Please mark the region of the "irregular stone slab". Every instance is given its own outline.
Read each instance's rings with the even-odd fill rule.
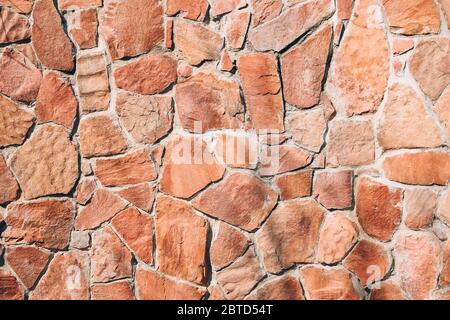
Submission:
[[[384,9],[390,26],[391,32],[399,34],[410,35],[414,35],[434,33],[439,33],[440,29],[440,14],[438,8],[433,0],[401,0],[397,1],[383,0]]]
[[[262,181],[255,177],[241,173],[234,173],[217,185],[208,189],[198,197],[192,201],[192,205],[198,210],[250,232],[259,227],[261,223],[265,220],[275,206],[277,199],[277,193]]]
[[[399,38],[394,38],[393,44],[392,47],[392,51],[394,55],[400,55],[405,53],[414,48],[414,41],[411,39],[405,38],[407,39],[403,38],[397,37]]]
[[[224,25],[225,36],[228,47],[237,50],[241,49],[243,47],[246,37],[250,21],[250,14],[248,11],[241,10],[237,11],[234,11],[227,16],[223,23]],[[242,0],[236,0],[239,1],[244,1]]]
[[[82,119],[79,126],[79,134],[80,150],[83,156],[88,158],[93,157],[113,155],[123,153],[127,148],[127,144],[125,138],[124,138],[118,125],[114,123],[112,119],[108,116],[101,115]]]
[[[65,249],[69,243],[70,231],[72,228],[75,215],[75,208],[73,203],[67,200],[60,200],[51,199],[32,202],[15,203],[8,206],[5,220],[7,227],[2,237],[6,243],[17,243],[34,244],[51,249]]]
[[[149,95],[163,92],[167,88],[177,80],[177,61],[168,55],[157,55],[153,54],[142,58],[137,59],[130,63],[120,67],[115,70],[114,75],[117,86],[125,90],[135,92],[141,94],[147,94]]]
[[[358,166],[371,164],[375,159],[375,145],[372,121],[367,121],[338,120],[331,123],[329,131],[327,150],[327,164],[332,167],[345,166]]]
[[[328,215],[321,230],[318,247],[318,260],[323,263],[330,264],[334,264],[341,261],[356,242],[358,238],[358,231],[355,223],[350,220],[347,216],[339,212],[332,215]]]
[[[281,89],[281,84],[277,68],[277,62],[273,54],[267,53],[249,53],[240,55],[237,63],[239,74],[242,84],[250,119],[249,120],[251,126],[257,130],[277,130],[284,133],[284,124],[283,120],[284,106]]]
[[[81,180],[77,187],[75,199],[76,199],[77,203],[84,205],[91,199],[93,194],[97,188],[97,185],[94,179],[88,179],[90,178]]]
[[[91,300],[113,300],[115,301],[120,300],[135,300],[133,292],[131,286],[130,282],[126,281],[120,281],[116,282],[102,284],[94,284],[91,288]]]
[[[16,176],[21,187],[25,198],[30,199],[48,195],[63,194],[67,194],[71,191],[75,184],[79,175],[78,154],[76,146],[71,140],[65,129],[59,126],[51,125],[47,124],[39,127],[33,134],[30,139],[13,154],[11,162],[11,167]]]
[[[270,147],[263,149],[263,153],[260,158],[261,165],[258,173],[262,176],[271,176],[291,171],[302,168],[307,166],[312,163],[313,158],[311,154],[302,149],[295,146],[284,145],[280,146],[276,146]]]
[[[162,196],[157,199],[156,208],[156,228],[157,258],[160,271],[201,285],[207,283],[207,266],[206,255],[208,230],[209,228],[207,220],[195,215],[185,202],[165,196]]]
[[[185,198],[189,198],[213,182],[220,180],[223,176],[225,169],[223,165],[219,164],[214,155],[207,150],[206,143],[193,137],[186,137],[176,136],[168,143],[162,172],[162,176],[160,182],[160,190],[176,197]]]
[[[109,220],[126,207],[126,203],[118,197],[112,193],[104,189],[98,189],[95,193],[89,204],[79,212],[75,222],[75,228],[78,230],[82,230],[95,229],[103,223]]]
[[[343,262],[343,265],[350,271],[357,275],[363,286],[368,286],[373,283],[381,280],[385,277],[391,266],[390,256],[389,255],[382,246],[376,243],[365,240],[361,240]]]
[[[11,8],[20,13],[24,13],[28,14],[32,11],[33,3],[34,0],[0,0],[0,4],[1,4],[7,7]]]
[[[135,151],[124,156],[112,159],[101,159],[96,161],[95,175],[103,185],[109,187],[131,185],[155,180],[157,176],[154,164],[148,153],[147,149],[143,147],[143,149]]]
[[[370,299],[371,300],[406,300],[406,296],[405,295],[402,291],[398,284],[392,281],[386,281],[381,283],[380,283],[378,288],[373,288],[371,292]]]
[[[0,300],[23,300],[24,296],[23,290],[14,275],[5,269],[1,268],[0,271]]]
[[[38,93],[41,83],[42,76],[40,71],[35,66],[32,62],[19,52],[9,48],[6,48],[0,58],[0,68],[2,71],[0,74],[0,92],[14,100],[21,101],[29,103],[34,101]]]
[[[336,108],[348,116],[370,112],[376,112],[383,98],[388,83],[389,73],[389,57],[390,57],[382,11],[376,0],[367,0],[360,2],[355,9],[347,31],[333,59],[329,76],[327,91]]]
[[[267,21],[269,21],[276,17],[281,13],[283,6],[283,0],[248,0],[249,4],[251,4],[252,12],[252,26],[255,27]]]
[[[207,0],[198,0],[194,1],[188,0],[168,0],[167,2],[166,9],[165,13],[170,16],[174,16],[180,13],[182,17],[187,19],[199,21],[203,21],[206,15],[207,10],[209,5]]]
[[[448,240],[444,247],[443,251],[443,255],[442,259],[443,263],[442,262],[443,266],[439,279],[439,283],[441,287],[444,287],[450,284],[450,243]]]
[[[399,149],[427,147],[436,147],[441,145],[445,142],[441,136],[439,127],[427,111],[423,101],[411,87],[400,84],[394,84],[389,90],[387,103],[384,109],[384,116],[380,124],[378,139],[381,146],[385,149]]]
[[[244,255],[228,267],[222,270],[217,273],[217,280],[223,291],[227,299],[234,300],[242,300],[259,281],[264,275],[261,269],[253,247],[250,247]]]
[[[36,0],[35,3],[33,12],[32,41],[33,46],[40,61],[46,67],[63,71],[70,71],[74,68],[73,53],[73,46],[68,36],[64,31],[62,20],[52,1],[44,0]]]
[[[16,44],[13,48],[14,51],[18,52],[24,56],[33,64],[38,68],[42,67],[41,66],[40,62],[38,60],[37,56],[33,47],[32,42],[28,43]]]
[[[211,0],[211,13],[214,17],[222,15],[233,11],[233,10],[242,8],[246,6],[246,0]]]
[[[447,130],[447,134],[450,135],[450,108],[448,108],[448,105],[450,105],[450,86],[448,86],[442,94],[438,101],[436,103],[433,110],[437,115],[439,119],[444,126]]]
[[[292,200],[281,204],[277,208],[270,216],[257,235],[257,244],[262,255],[265,267],[268,272],[277,273],[292,266],[296,263],[306,263],[314,261],[316,248],[319,238],[319,231],[324,215],[324,210],[314,200]]]
[[[416,47],[409,61],[409,68],[413,76],[418,83],[423,92],[433,100],[437,100],[444,90],[450,83],[450,40],[443,37],[437,37],[421,41]],[[435,80],[439,78],[439,82]]]
[[[312,170],[307,170],[296,173],[278,177],[275,178],[275,183],[280,191],[280,198],[282,201],[296,198],[301,197],[307,197],[311,195],[312,175]]]
[[[263,285],[255,290],[252,294],[247,297],[248,300],[305,300],[302,288],[298,279],[290,275],[283,275],[263,284]]]
[[[156,191],[154,186],[152,186],[148,183],[143,183],[117,192],[118,195],[140,209],[145,211],[150,212],[154,202],[155,196]]]
[[[185,58],[188,63],[195,66],[199,65],[205,61],[216,60],[220,57],[220,53],[223,46],[223,38],[217,33],[201,25],[190,23],[181,19],[175,21],[174,32],[174,38],[175,44]]]
[[[90,245],[91,241],[90,233],[87,231],[74,231],[71,233],[71,237],[70,248],[85,249],[86,249],[91,246]]]
[[[425,232],[417,232],[413,233],[405,231],[402,231],[395,236],[394,244],[395,271],[399,276],[401,287],[413,299],[419,300],[430,299],[433,290],[436,286],[439,273],[439,257],[441,253],[440,242],[433,234]]]
[[[433,223],[434,213],[437,206],[437,197],[436,193],[432,190],[424,189],[407,189],[404,194],[405,208],[405,215],[406,213],[405,224],[411,229],[421,229],[429,227]]]
[[[164,37],[163,20],[163,9],[160,3],[154,0],[104,0],[104,5],[100,13],[100,25],[99,32],[107,44],[110,55],[113,60],[120,59],[126,57],[132,57],[147,52],[157,44],[162,41]]]
[[[320,107],[314,109],[297,112],[288,115],[286,120],[291,131],[294,141],[306,149],[315,152],[319,152],[324,144],[325,134],[327,127],[326,111],[324,107]]]
[[[30,37],[31,33],[28,19],[24,16],[16,13],[15,12],[4,7],[0,7],[0,44],[9,43],[19,41]]]
[[[450,191],[446,191],[441,195],[438,206],[437,215],[438,217],[450,226]]]
[[[96,230],[92,235],[92,245],[90,250],[91,264],[91,269],[92,281],[97,282],[108,282],[112,280],[129,277],[132,277],[132,256],[129,250],[124,245],[110,227],[107,227]]]
[[[249,31],[249,40],[255,49],[259,51],[267,51],[272,50],[277,51],[281,51],[301,36],[330,16],[334,11],[334,2],[330,0],[317,0],[289,8],[277,17],[270,21]],[[273,35],[269,37],[266,35]]]
[[[421,153],[404,154],[388,157],[384,160],[383,165],[385,175],[388,179],[402,183],[416,185],[446,185],[450,179],[450,154],[447,152],[419,152]]]
[[[50,254],[48,252],[35,247],[9,247],[6,254],[5,259],[9,266],[19,278],[26,288],[30,289],[35,283],[39,276],[46,266],[48,262]]]
[[[50,263],[46,272],[39,282],[35,289],[29,295],[30,300],[89,300],[89,257],[87,252],[72,250],[74,251],[56,253],[54,258]]]
[[[323,267],[305,267],[299,271],[300,275],[303,279],[302,283],[308,300],[361,300],[361,297],[354,285],[352,281],[352,275],[344,269],[333,268],[331,269]]]
[[[82,9],[88,7],[100,7],[102,4],[102,0],[60,0],[59,2],[59,6],[60,10],[64,11],[76,9]]]
[[[176,102],[178,115],[183,128],[197,133],[220,129],[235,129],[242,128],[243,122],[244,107],[242,102],[238,83],[234,81],[221,80],[214,74],[198,73],[187,80],[177,85],[176,90]]]
[[[136,141],[147,144],[152,144],[162,138],[172,129],[173,115],[172,97],[150,96],[143,96],[127,92],[119,92],[116,101],[116,110],[122,124]]]
[[[402,193],[400,189],[396,189],[386,185],[377,182],[367,177],[363,177],[358,180],[356,190],[356,212],[359,222],[366,233],[371,236],[383,241],[389,241],[400,224],[402,213]]]
[[[140,300],[201,300],[207,290],[204,288],[191,285],[173,280],[165,276],[153,271],[144,269],[140,265],[137,269],[135,278],[137,295]]]
[[[98,29],[97,10],[95,9],[86,9],[88,10],[77,11],[71,12],[68,16],[69,27],[69,31],[79,48],[86,49],[93,48],[97,46],[97,27]]]
[[[108,73],[107,71],[105,58],[103,52],[97,51],[92,52],[83,52],[78,55],[77,60],[77,83],[80,96],[81,113],[87,113],[95,111],[103,111],[108,109],[110,99]]]
[[[17,199],[18,195],[19,187],[17,182],[8,167],[3,156],[0,153],[0,204],[4,204],[12,201]]]
[[[281,69],[283,81],[283,87],[284,97],[287,103],[303,109],[311,107],[319,103],[322,89],[322,85],[330,47],[332,35],[332,29],[331,25],[327,24],[295,48],[282,55],[281,60]]]
[[[14,103],[5,97],[0,94],[0,108],[2,112],[0,114],[0,146],[3,147],[11,145],[18,145],[22,144],[29,130],[33,124],[33,118],[32,114],[24,110]]]
[[[234,261],[245,253],[251,241],[243,234],[236,229],[229,226],[226,223],[220,222],[218,232],[213,241],[211,247],[210,254],[211,258],[211,262],[215,269],[219,270],[228,265]]]
[[[44,76],[36,101],[35,112],[38,123],[53,122],[64,126],[69,129],[71,129],[75,118],[77,114],[77,110],[78,104],[70,85],[68,84],[55,73],[51,72]]]
[[[136,208],[130,208],[123,211],[114,217],[111,222],[113,227],[139,259],[148,264],[151,264],[153,260],[153,220],[150,216],[140,213]]]
[[[344,209],[352,207],[353,195],[353,171],[342,170],[340,171],[326,171],[320,172],[315,175],[315,179],[313,193],[318,202],[328,209]]]

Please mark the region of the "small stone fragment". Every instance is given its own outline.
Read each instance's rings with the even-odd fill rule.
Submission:
[[[249,245],[249,240],[244,234],[229,226],[225,223],[221,222],[219,226],[218,234],[216,236],[213,242],[212,241],[210,256],[211,254],[211,262],[215,269],[219,270],[228,265],[244,254],[247,249]]]
[[[77,187],[76,192],[76,199],[77,203],[84,205],[90,200],[97,187],[95,180],[92,178],[81,180]]]
[[[246,6],[246,0],[211,0],[211,12],[212,16],[216,17],[233,11],[233,10],[242,8]]]
[[[100,7],[102,4],[102,0],[60,0],[59,2],[59,6],[60,10],[64,11],[76,9],[83,9],[89,7]]]
[[[315,175],[315,179],[313,193],[318,202],[328,209],[344,209],[352,207],[353,195],[353,171],[340,170],[342,171],[326,171],[320,172]]]
[[[182,17],[187,19],[199,21],[203,21],[206,15],[208,8],[208,4],[207,0],[198,0],[194,1],[188,0],[167,0],[166,14],[170,16],[174,16],[180,13]]]
[[[259,172],[261,176],[271,176],[287,172],[306,167],[312,162],[313,158],[311,154],[302,149],[295,146],[283,145],[281,146],[274,146],[263,149],[263,152],[260,158],[261,165],[260,166]]]
[[[0,204],[4,204],[12,201],[17,199],[18,195],[19,187],[17,182],[11,172],[8,168],[4,158],[0,153]]]
[[[425,189],[407,189],[405,193],[404,199],[405,203],[405,215],[406,213],[405,224],[411,229],[423,229],[429,227],[433,223],[434,213],[437,206],[437,197],[436,193],[431,190]]]
[[[104,284],[94,284],[91,289],[92,300],[115,300],[113,301],[122,300],[135,300],[131,285],[128,281],[120,281]]]
[[[143,183],[117,192],[118,195],[132,204],[137,207],[147,212],[151,211],[154,202],[155,196],[155,188],[148,183]]]
[[[298,279],[290,275],[283,275],[272,280],[264,284],[260,287],[255,290],[248,298],[250,300],[305,300],[302,288]]]
[[[251,4],[252,10],[252,26],[255,27],[267,21],[269,21],[277,17],[281,13],[283,6],[283,0],[248,0],[249,4]]]
[[[19,284],[16,278],[10,272],[5,269],[1,268],[0,271],[0,300],[23,300],[24,296],[23,290]]]
[[[296,198],[301,197],[307,197],[311,195],[312,177],[312,170],[306,170],[295,173],[277,177],[275,179],[275,183],[279,189],[282,201]]]
[[[71,234],[70,248],[74,248],[82,250],[82,249],[86,249],[90,246],[91,242],[91,240],[90,235],[88,231],[73,231]]]
[[[247,32],[250,22],[250,13],[247,11],[240,10],[238,11],[234,11],[228,15],[224,21],[225,26],[224,28],[226,41],[228,46],[232,49],[237,50],[241,49],[243,46],[246,38]],[[245,1],[243,0],[237,0],[240,1]]]
[[[0,44],[10,43],[22,40],[29,38],[31,34],[29,21],[26,17],[4,7],[0,7]]]
[[[70,14],[68,18],[69,22],[69,31],[77,44],[81,49],[88,49],[93,48],[97,46],[97,26],[98,28],[97,11],[94,9],[87,9],[89,10],[76,11]]]

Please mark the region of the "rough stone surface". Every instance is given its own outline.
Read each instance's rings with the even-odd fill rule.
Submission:
[[[405,208],[405,215],[406,213],[405,224],[411,229],[422,229],[431,226],[434,217],[434,213],[437,206],[437,197],[436,193],[431,190],[425,189],[407,189],[404,194]]]
[[[443,249],[443,253],[442,262],[443,267],[441,273],[440,272],[439,282],[442,287],[448,286],[450,283],[450,241],[449,243],[448,240]]]
[[[172,16],[181,13],[184,18],[192,20],[203,21],[205,17],[208,8],[208,4],[207,0],[189,1],[191,0],[167,0],[166,15]]]
[[[260,287],[255,290],[247,299],[254,300],[305,300],[302,288],[298,279],[290,275],[286,275],[279,277],[265,283]]]
[[[449,227],[450,225],[450,191],[446,191],[441,195],[438,206],[437,215],[440,219],[442,219]]]
[[[118,195],[132,204],[137,207],[145,211],[150,211],[154,202],[155,194],[155,188],[148,183],[144,183],[128,188],[127,188],[117,192]]]
[[[1,4],[8,7],[13,9],[18,12],[27,14],[31,12],[32,11],[33,3],[34,0],[0,0],[0,4]]]
[[[405,295],[402,291],[398,284],[394,283],[396,282],[388,281],[390,282],[382,282],[379,287],[380,288],[374,288],[371,292],[370,299],[373,300],[406,300],[406,296]]]
[[[450,135],[450,109],[447,107],[450,103],[450,86],[448,86],[442,94],[438,101],[436,103],[433,110],[437,115],[440,121],[444,126],[446,128],[447,134],[448,135]]]
[[[294,141],[305,149],[315,152],[319,152],[324,144],[325,134],[327,127],[326,109],[323,107],[319,107],[313,109],[296,112],[287,116],[288,126],[292,133]]]
[[[128,281],[120,281],[104,284],[94,284],[91,288],[91,292],[92,300],[135,300],[131,285]]]
[[[311,195],[312,175],[312,170],[306,170],[295,173],[277,177],[275,179],[275,183],[280,191],[281,200],[288,200],[300,197],[306,197]]]
[[[283,6],[283,0],[250,0],[248,1],[251,5],[252,9],[252,26],[255,27],[267,21],[269,21],[276,17],[281,13]]]
[[[18,196],[19,187],[17,182],[11,172],[8,168],[4,158],[0,154],[0,204],[4,204],[15,200]]]
[[[1,23],[0,34],[0,43],[7,43],[19,41],[27,38],[31,35],[28,18],[4,7],[0,7],[0,19]]]
[[[0,95],[0,107],[1,111],[0,118],[0,147],[3,147],[11,145],[18,145],[23,143],[28,132],[33,124],[33,118],[32,114],[21,108],[5,97]]]
[[[250,21],[251,16],[249,12],[242,10],[234,11],[226,17],[224,30],[225,28],[225,36],[228,47],[237,50],[241,49],[245,41]],[[239,1],[245,1],[243,0],[236,0]]]
[[[93,48],[97,46],[97,30],[98,26],[97,11],[94,9],[86,9],[88,10],[76,11],[70,14],[68,18],[69,24],[69,31],[72,36],[74,40],[81,49],[88,49]]]
[[[0,271],[0,300],[22,300],[24,297],[23,290],[14,275],[10,272],[2,268]]]
[[[211,247],[211,262],[215,269],[221,269],[225,267],[234,261],[239,257],[243,255],[249,245],[249,240],[244,234],[233,228],[224,223],[220,223],[219,227],[218,232],[213,241]]]
[[[316,174],[313,189],[313,193],[318,202],[328,209],[345,209],[351,207],[353,198],[353,175],[352,171],[324,171]]]
[[[313,159],[311,154],[300,148],[294,146],[286,145],[281,145],[283,146],[278,146],[266,148],[265,152],[261,155],[261,164],[259,172],[261,176],[271,176],[287,172],[306,167],[311,163]]]
[[[79,175],[78,153],[75,145],[70,139],[69,135],[62,127],[53,125],[43,125],[36,130],[28,141],[15,152],[11,161],[11,167],[17,178],[26,199],[30,199],[48,195],[61,194],[68,194],[74,186]]]
[[[81,9],[89,7],[98,7],[102,5],[102,0],[60,0],[59,2],[59,6],[60,10],[64,11],[76,9]]]

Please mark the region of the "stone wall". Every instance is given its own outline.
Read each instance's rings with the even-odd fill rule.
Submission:
[[[450,269],[450,137],[450,0],[435,0],[0,0],[0,299],[449,299]]]

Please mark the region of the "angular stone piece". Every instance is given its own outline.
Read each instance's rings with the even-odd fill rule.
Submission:
[[[252,26],[255,27],[267,21],[269,21],[276,17],[281,13],[283,6],[283,0],[248,0],[249,4],[251,4],[252,10]]]
[[[94,284],[91,289],[92,300],[135,300],[131,285],[128,281],[120,281],[104,284]]]
[[[448,86],[444,91],[439,99],[436,103],[433,110],[437,115],[439,119],[446,129],[447,133],[450,137],[450,108],[447,107],[450,105],[450,86]],[[450,7],[450,2],[449,5]]]
[[[302,288],[298,279],[290,275],[283,275],[274,279],[265,283],[260,287],[255,290],[252,294],[248,296],[248,300],[305,300]]]
[[[429,227],[433,223],[434,213],[437,206],[437,196],[435,192],[431,190],[425,189],[408,189],[405,193],[404,199],[405,203],[405,215],[406,213],[405,224],[411,229],[421,229]]]
[[[259,227],[261,223],[265,220],[275,206],[277,199],[277,193],[262,181],[255,177],[242,173],[234,173],[217,185],[208,189],[195,199],[193,200],[192,205],[198,210],[250,232]]]
[[[69,25],[69,31],[80,49],[88,49],[93,48],[97,46],[97,29],[98,25],[97,14],[97,9],[88,9],[86,10],[72,12],[68,17]]]
[[[225,20],[224,25],[225,36],[228,47],[237,50],[241,49],[243,47],[246,37],[250,21],[250,13],[247,11],[240,10],[238,11],[234,11],[227,16]],[[237,0],[240,1],[245,1],[243,0]]]
[[[263,152],[260,158],[261,165],[258,173],[262,176],[271,176],[287,172],[306,167],[312,162],[313,158],[311,154],[302,149],[295,146],[285,145],[280,146],[274,146],[263,149]]]
[[[231,12],[236,9],[239,9],[246,6],[246,0],[211,0],[211,13],[214,17],[222,15]]]
[[[313,189],[313,193],[318,202],[328,209],[344,209],[352,207],[353,195],[353,171],[341,170],[343,171],[326,171],[320,172],[315,175],[315,180]]]
[[[93,194],[97,188],[97,185],[94,179],[89,178],[87,179],[83,179],[78,185],[76,191],[76,195],[75,200],[76,198],[77,203],[84,205],[90,200]]]
[[[303,111],[295,112],[287,116],[287,122],[293,136],[294,141],[305,149],[315,152],[319,152],[324,144],[325,134],[327,127],[327,120],[325,107],[321,107]]]
[[[437,216],[449,226],[450,226],[450,191],[445,191],[440,197],[437,213]]]
[[[0,94],[0,108],[2,112],[0,114],[0,147],[5,147],[5,146],[22,144],[29,130],[33,124],[33,118],[32,114],[24,110],[5,97]]]
[[[29,22],[26,17],[4,7],[0,7],[0,44],[9,43],[19,41],[27,38],[31,35]]]
[[[440,286],[443,287],[448,286],[450,283],[450,241],[447,241],[447,242],[443,248],[442,265],[443,265],[442,270],[440,274],[439,281]]]
[[[102,0],[60,0],[59,2],[59,6],[60,10],[64,11],[76,9],[81,9],[89,7],[100,7],[102,4]]]
[[[117,192],[118,195],[132,204],[137,207],[147,212],[151,211],[154,202],[155,196],[155,188],[148,183],[143,183]]]
[[[275,182],[280,191],[281,199],[282,201],[296,198],[301,197],[306,197],[311,195],[312,177],[312,170],[308,170],[282,176],[276,177]]]
[[[181,12],[181,16],[187,19],[201,21],[203,21],[206,15],[208,8],[208,4],[207,0],[198,0],[194,1],[188,0],[168,0],[166,8],[166,14],[170,16],[174,16]]]
[[[266,270],[272,273],[277,273],[297,263],[306,263],[314,261],[316,248],[319,238],[319,231],[324,215],[324,210],[314,200],[293,200],[280,204],[270,216],[257,235],[257,243],[263,259]]]
[[[248,238],[244,234],[229,226],[225,223],[221,222],[219,225],[218,233],[212,243],[211,248],[210,254],[211,258],[211,262],[215,269],[218,270],[228,265],[244,254],[250,243]]]
[[[11,8],[20,13],[24,13],[28,14],[32,11],[33,3],[34,0],[0,0],[0,4],[1,4],[7,7]]]
[[[18,196],[19,187],[17,182],[11,172],[8,168],[6,163],[2,155],[0,153],[0,204],[4,204],[15,200]]]
[[[371,292],[370,299],[371,300],[406,300],[406,296],[405,295],[402,291],[398,284],[392,281],[386,281],[381,283],[380,283],[378,288],[373,288]]]
[[[23,290],[14,275],[5,269],[1,268],[0,271],[0,300],[23,300],[24,296]]]

